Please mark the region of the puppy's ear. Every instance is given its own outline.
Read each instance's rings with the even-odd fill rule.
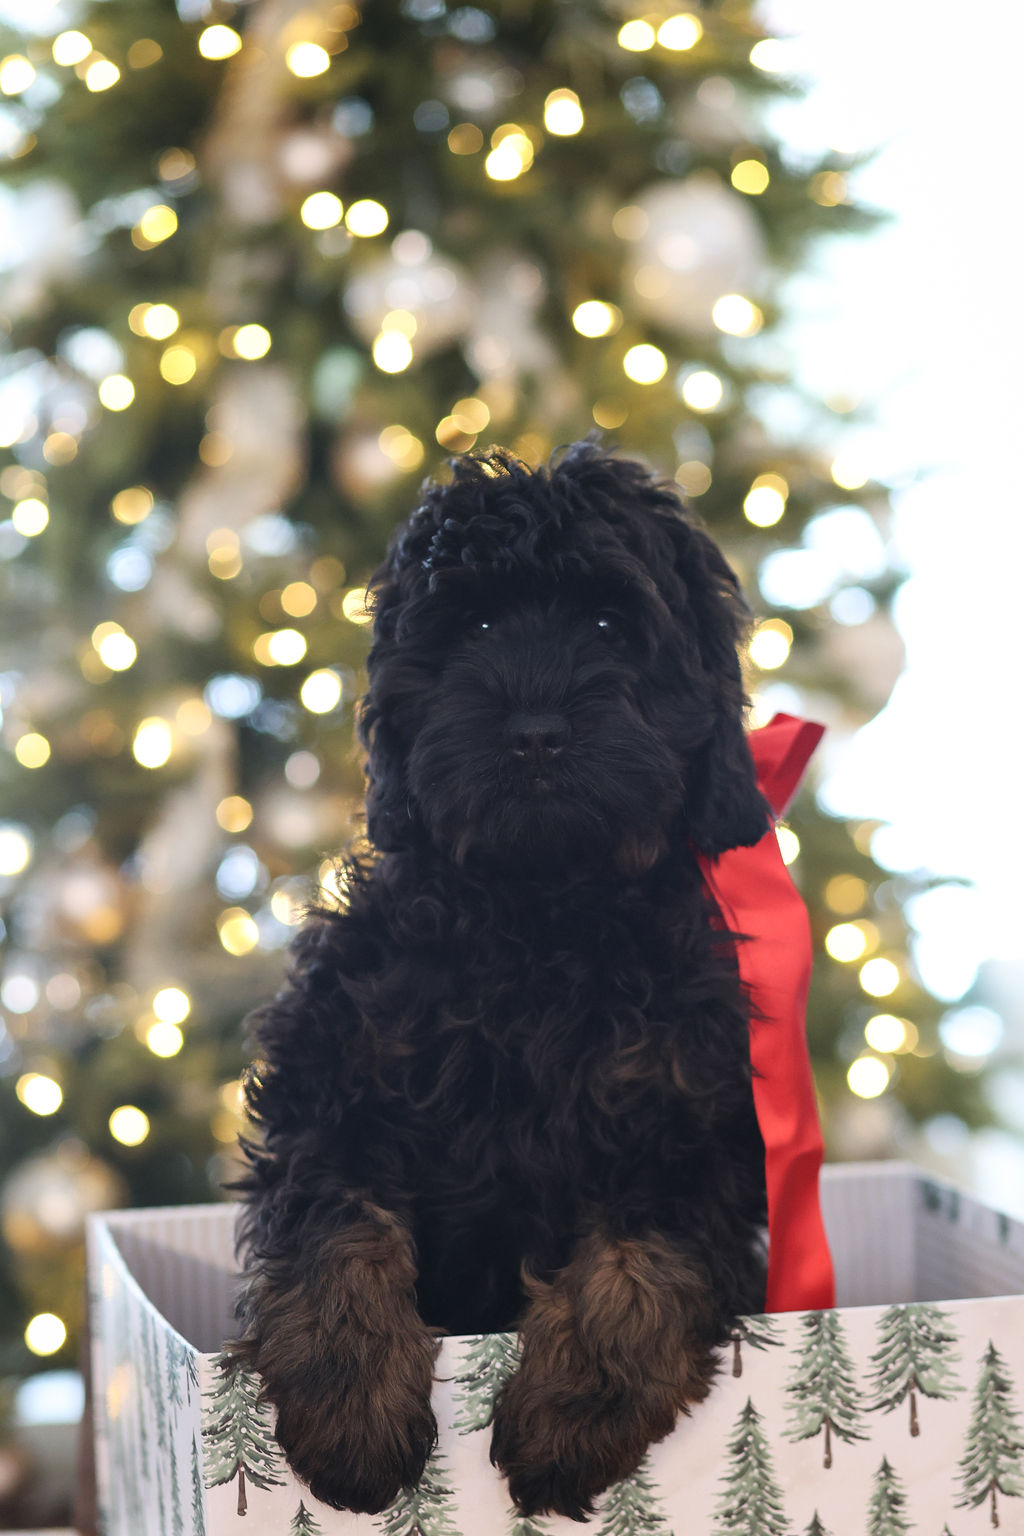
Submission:
[[[757,785],[756,772],[744,728],[745,698],[739,660],[739,647],[748,632],[751,616],[735,575],[710,537],[687,518],[673,518],[671,528],[676,573],[685,594],[681,616],[695,642],[705,677],[711,732],[690,759],[686,801],[688,829],[695,848],[712,857],[730,848],[757,843],[772,824],[771,812]]]

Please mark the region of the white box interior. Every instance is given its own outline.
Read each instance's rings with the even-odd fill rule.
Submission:
[[[838,1306],[858,1306],[1023,1294],[1024,1290],[1024,1225],[993,1211],[953,1187],[900,1163],[833,1165],[822,1171],[822,1206],[836,1270]],[[240,1278],[233,1248],[237,1206],[225,1205],[116,1212],[104,1218],[131,1274],[156,1308],[186,1340],[203,1353],[216,1352],[235,1331],[234,1306]]]

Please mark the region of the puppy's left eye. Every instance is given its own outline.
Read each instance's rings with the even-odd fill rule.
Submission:
[[[616,614],[608,612],[600,612],[595,619],[595,625],[601,637],[610,641],[620,639],[623,633],[622,623]]]

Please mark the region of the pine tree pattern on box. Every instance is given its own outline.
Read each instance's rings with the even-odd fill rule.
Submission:
[[[955,1348],[958,1336],[951,1326],[948,1314],[933,1304],[917,1303],[887,1307],[879,1322],[879,1348],[872,1354],[874,1399],[869,1406],[874,1410],[891,1411],[905,1400],[909,1401],[909,1431],[912,1437],[920,1433],[917,1394],[948,1400],[964,1389],[952,1368],[960,1358]]]
[[[745,1344],[756,1349],[763,1350],[773,1347],[780,1347],[783,1343],[777,1320],[768,1313],[738,1318],[735,1327],[731,1330],[730,1339],[732,1346],[732,1376],[737,1377],[742,1376],[742,1361],[741,1346]]]
[[[282,1485],[282,1454],[273,1433],[267,1409],[259,1400],[260,1378],[237,1365],[229,1354],[221,1354],[214,1359],[219,1378],[212,1391],[204,1393],[203,1434],[206,1487],[212,1487],[238,1478],[238,1513],[243,1516],[247,1509],[246,1480],[261,1489]]]
[[[453,1489],[449,1481],[444,1456],[436,1450],[428,1462],[422,1478],[416,1488],[403,1492],[378,1519],[378,1528],[382,1536],[462,1536],[454,1519]]]
[[[805,1334],[797,1365],[787,1386],[787,1394],[792,1400],[788,1438],[795,1440],[811,1438],[823,1432],[823,1467],[832,1467],[832,1437],[849,1442],[865,1439],[860,1416],[860,1397],[842,1323],[835,1312],[822,1311],[802,1314],[801,1325]]]
[[[641,1463],[636,1472],[612,1487],[607,1494],[601,1506],[599,1536],[672,1536],[657,1490],[648,1455]]]
[[[728,1445],[729,1466],[722,1479],[725,1485],[716,1513],[714,1536],[788,1536],[791,1526],[784,1512],[782,1491],[776,1480],[769,1443],[759,1415],[749,1397],[738,1418],[733,1435]]]
[[[467,1434],[486,1427],[491,1423],[496,1399],[502,1387],[518,1365],[520,1354],[519,1336],[511,1332],[473,1337],[463,1367],[454,1379],[461,1390],[461,1403],[455,1423],[461,1434]]]
[[[904,1513],[906,1495],[898,1477],[887,1458],[883,1459],[875,1478],[868,1509],[867,1536],[905,1536],[912,1528]]]
[[[993,1527],[999,1526],[998,1494],[1008,1497],[1024,1497],[1024,1448],[1018,1414],[1013,1402],[1013,1384],[1004,1361],[991,1339],[982,1358],[964,1456],[959,1464],[961,1495],[957,1500],[958,1507],[976,1507],[988,1500],[990,1505],[990,1522]]]
[[[741,1320],[742,1377],[731,1373],[737,1340],[726,1340],[714,1393],[650,1453],[634,1476],[606,1492],[588,1526],[595,1536],[968,1536],[993,1528],[1016,1531],[1024,1514],[1024,1416],[1018,1394],[1024,1368],[1024,1297],[1005,1293],[993,1299],[859,1307],[837,1313],[787,1314]],[[199,1352],[160,1317],[128,1275],[114,1243],[105,1239],[90,1294],[99,1318],[96,1408],[101,1440],[97,1455],[117,1496],[103,1526],[104,1536],[485,1536],[568,1536],[579,1527],[556,1517],[522,1517],[511,1508],[506,1488],[489,1463],[489,1417],[494,1396],[515,1362],[515,1337],[445,1339],[437,1367],[439,1448],[424,1483],[377,1516],[348,1514],[324,1507],[294,1480],[275,1443],[272,1410],[258,1404],[259,1381],[226,1378],[222,1355]],[[975,1266],[978,1241],[989,1244],[999,1263],[1009,1262],[1015,1242],[1024,1257],[1024,1232],[944,1198],[918,1206],[918,1220],[932,1224],[928,1242],[947,1264],[957,1242]],[[910,1435],[911,1391],[917,1394],[919,1435]],[[824,1467],[821,1441],[829,1434],[835,1465]],[[240,1492],[247,1514],[238,1525]],[[860,1416],[843,1417],[852,1402]]]

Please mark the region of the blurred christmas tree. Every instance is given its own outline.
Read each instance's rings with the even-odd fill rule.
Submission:
[[[350,730],[366,636],[362,588],[393,522],[448,454],[499,440],[532,462],[596,427],[674,476],[728,550],[759,614],[749,658],[756,719],[788,707],[825,719],[839,739],[881,707],[899,663],[885,608],[899,577],[886,563],[886,498],[844,454],[842,411],[801,397],[779,336],[779,289],[814,237],[866,224],[847,194],[848,157],[797,157],[774,137],[769,106],[787,92],[777,40],[764,35],[747,0],[636,12],[630,0],[497,0],[487,7],[434,0],[250,0],[5,1],[0,70],[6,327],[0,376],[2,661],[0,895],[7,938],[0,1035],[0,1175],[9,1261],[0,1278],[1,1369],[24,1370],[36,1354],[71,1351],[78,1317],[82,1213],[120,1199],[151,1203],[206,1200],[232,1164],[244,1011],[274,988],[285,944],[313,887],[333,880],[328,855],[357,831],[362,777]],[[948,1108],[976,1117],[975,1079],[951,1074],[936,1049],[937,1004],[922,991],[907,957],[901,886],[871,859],[871,827],[829,821],[806,792],[782,837],[823,945],[809,1027],[834,1151],[859,1150],[849,1110],[875,1098],[869,1150],[886,1150],[899,1120]]]

